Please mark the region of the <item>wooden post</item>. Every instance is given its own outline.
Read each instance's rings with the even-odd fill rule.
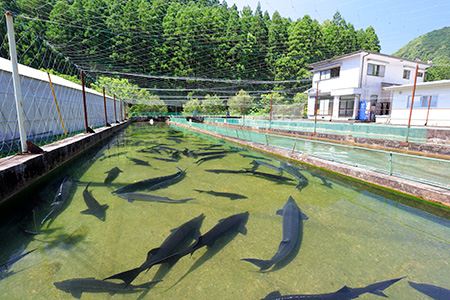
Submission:
[[[18,121],[18,125],[22,151],[24,153],[28,152],[27,137],[25,128],[23,107],[21,90],[17,59],[15,37],[14,32],[13,17],[9,10],[6,14],[7,31],[8,33],[9,45],[12,67],[12,73],[14,89],[15,98],[16,110]]]
[[[411,102],[409,118],[408,123],[406,137],[406,142],[408,143],[410,127],[411,120],[413,107],[415,94],[417,79],[418,69],[419,65],[417,64],[416,66],[414,82],[412,95]]]
[[[82,89],[82,95],[83,101],[84,115],[85,127],[86,133],[89,133],[90,131],[88,126],[87,111],[86,99],[85,90],[84,73],[85,72],[81,71],[81,75]]]

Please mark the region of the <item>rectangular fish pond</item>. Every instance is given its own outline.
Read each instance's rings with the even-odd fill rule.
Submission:
[[[380,299],[384,295],[392,299],[450,299],[450,226],[448,210],[440,210],[439,216],[398,203],[398,196],[382,196],[364,188],[327,177],[296,164],[176,127],[160,124],[134,123],[89,153],[43,180],[14,200],[22,205],[20,212],[1,219],[0,236],[0,299],[285,299],[283,295],[316,295],[297,299]],[[5,204],[0,210],[10,209]]]

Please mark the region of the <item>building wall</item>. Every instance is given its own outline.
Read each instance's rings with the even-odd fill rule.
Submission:
[[[64,134],[64,131],[59,116],[48,79],[48,75],[44,72],[33,69],[33,72],[39,72],[44,73],[39,79],[21,75],[20,80],[22,95],[22,99],[27,139],[33,142]],[[85,129],[83,103],[81,86],[71,82],[64,86],[65,81],[52,75],[52,81],[57,101],[67,133],[77,132]],[[17,121],[17,115],[12,77],[12,73],[6,70],[0,70],[0,142],[0,152],[16,143],[20,138]],[[88,125],[92,127],[105,126],[105,117],[103,95],[87,88],[86,94]],[[111,97],[107,97],[107,115],[109,123],[115,123],[114,110],[114,104]],[[120,105],[116,101],[116,108],[119,121]],[[47,81],[44,81],[45,76],[47,76]]]
[[[447,85],[437,85],[417,86],[415,94],[411,118],[411,125],[425,125],[426,120],[428,126],[450,126],[450,83]],[[412,87],[398,88],[394,89],[390,124],[407,125],[409,120],[410,111],[409,100],[412,96]],[[433,96],[430,109],[428,113],[428,108],[429,96]],[[421,103],[421,99],[425,100]],[[427,119],[427,113],[428,115],[428,122]]]

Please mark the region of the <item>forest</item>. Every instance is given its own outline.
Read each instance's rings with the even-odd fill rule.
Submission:
[[[321,23],[307,15],[301,16],[296,20],[285,18],[276,12],[271,16],[258,5],[254,11],[249,7],[244,7],[241,11],[234,5],[230,7],[225,1],[211,0],[186,1],[182,0],[58,0],[0,0],[0,8],[13,12],[19,62],[38,69],[44,69],[77,80],[82,70],[86,74],[88,86],[99,89],[104,86],[109,94],[116,94],[127,102],[137,104],[158,104],[159,109],[173,111],[179,103],[185,104],[186,109],[196,103],[185,103],[196,99],[201,107],[202,102],[217,103],[216,109],[220,111],[228,101],[232,102],[236,97],[247,97],[250,111],[257,112],[265,109],[269,99],[275,103],[292,103],[305,100],[303,92],[311,86],[308,64],[362,49],[379,52],[381,47],[373,27],[358,30],[337,11],[331,18]],[[6,59],[9,55],[4,15],[0,23],[0,55]]]

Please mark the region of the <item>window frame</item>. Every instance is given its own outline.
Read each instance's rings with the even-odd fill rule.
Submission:
[[[384,77],[385,75],[385,71],[386,67],[385,65],[368,63],[367,70],[367,75],[369,76]]]

